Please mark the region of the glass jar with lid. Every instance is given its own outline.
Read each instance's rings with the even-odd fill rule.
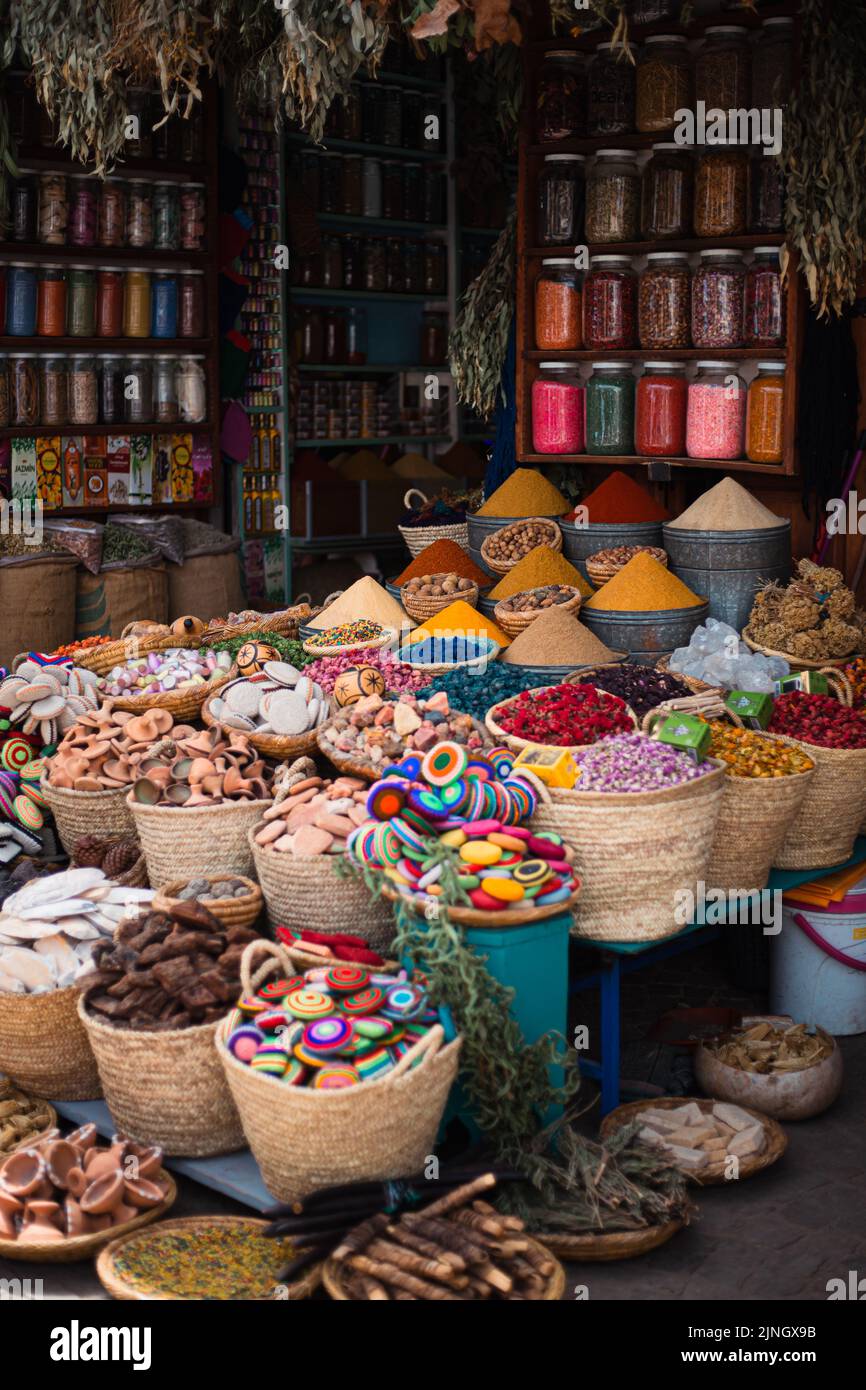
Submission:
[[[413,163],[405,163],[403,167],[402,188],[402,219],[411,222],[424,222],[424,170],[422,165]]]
[[[626,456],[634,453],[634,408],[636,384],[630,363],[625,361],[600,361],[592,363],[592,373],[586,385],[586,450],[588,454]]]
[[[364,289],[368,291],[380,292],[385,290],[387,281],[386,272],[386,247],[384,237],[368,237],[365,242],[364,253]]]
[[[207,413],[207,390],[204,366],[205,359],[204,355],[195,355],[178,359],[176,366],[176,385],[180,420],[185,423],[200,423],[205,420]]]
[[[348,154],[343,156],[342,163],[342,206],[344,214],[355,216],[361,215],[363,206],[363,160],[361,154]]]
[[[413,294],[423,294],[425,290],[425,249],[423,243],[413,238],[402,242],[403,266],[404,275],[403,280],[405,292]]]
[[[671,361],[645,361],[643,373],[637,383],[635,403],[635,449],[639,455],[674,458],[684,456],[686,437],[687,388],[684,362]]]
[[[95,245],[97,240],[98,214],[98,191],[95,182],[86,176],[79,176],[70,179],[69,206],[67,229],[67,242],[70,246],[91,247]]]
[[[71,265],[68,272],[67,307],[67,335],[73,337],[94,337],[96,329],[96,273],[89,265]]]
[[[581,286],[582,274],[575,269],[573,257],[543,259],[535,287],[534,303],[535,323],[535,346],[543,350],[567,350],[580,348],[582,344]]]
[[[435,92],[423,92],[421,100],[420,123],[422,137],[421,146],[426,153],[438,153],[444,148],[443,133],[444,123],[440,98]]]
[[[712,108],[727,111],[749,107],[751,84],[751,51],[747,28],[737,25],[714,25],[705,30],[705,40],[695,58],[694,69],[694,101],[703,101],[707,112]]]
[[[153,418],[157,424],[173,424],[179,420],[179,409],[176,379],[176,359],[171,356],[157,355],[153,361]]]
[[[154,159],[159,162],[176,162],[181,159],[182,143],[181,125],[185,123],[181,117],[175,116],[165,121],[153,131]]]
[[[744,341],[746,346],[767,348],[784,346],[786,333],[786,292],[783,288],[778,246],[759,246],[754,248],[754,260],[746,270],[744,309]]]
[[[756,375],[748,387],[746,410],[746,456],[754,463],[779,464],[783,462],[784,452],[783,444],[785,365],[780,362],[768,362],[758,361]]]
[[[570,50],[553,50],[545,54],[537,91],[535,120],[536,136],[540,143],[581,136],[585,133],[586,113],[586,76],[583,56]]]
[[[124,246],[126,218],[125,191],[122,183],[114,179],[106,179],[101,186],[99,200],[97,238],[99,246],[105,248]]]
[[[38,357],[34,352],[13,353],[9,355],[10,422],[13,427],[28,427],[38,425],[40,418],[40,401]]]
[[[647,255],[647,265],[640,277],[638,300],[638,333],[641,347],[654,350],[667,350],[691,346],[690,326],[691,274],[687,254],[677,252],[657,252]]]
[[[181,122],[181,133],[180,156],[182,161],[188,163],[204,163],[205,138],[203,112],[200,104],[196,103],[188,115],[184,116]]]
[[[7,428],[11,422],[11,409],[9,363],[8,356],[4,353],[0,353],[0,428]]]
[[[121,353],[102,354],[98,360],[99,392],[99,422],[105,424],[119,424],[124,421],[124,399],[125,361]]]
[[[178,297],[177,274],[173,271],[155,271],[152,276],[151,289],[151,338],[172,339],[177,337]]]
[[[545,454],[583,454],[586,446],[586,390],[573,363],[559,361],[544,361],[539,364],[539,374],[533,382],[531,392],[532,446],[534,452]]]
[[[127,185],[126,222],[126,242],[128,246],[138,249],[150,249],[153,245],[153,193],[151,184],[144,179],[131,179]]]
[[[126,271],[124,287],[123,336],[129,338],[146,338],[150,336],[151,318],[151,276],[148,269],[140,267],[133,267]]]
[[[206,305],[204,272],[198,269],[178,272],[178,293],[177,336],[183,338],[201,338],[205,336],[206,328]]]
[[[380,165],[382,178],[381,216],[387,219],[402,220],[404,215],[405,192],[404,181],[404,166],[399,160],[383,160]]]
[[[448,351],[448,318],[446,314],[430,310],[422,313],[419,349],[420,362],[422,366],[440,367],[447,361]]]
[[[728,460],[740,458],[743,453],[746,393],[743,383],[731,362],[700,359],[697,363],[697,374],[688,387],[686,430],[686,452],[689,457],[711,459]]]
[[[65,175],[51,172],[40,175],[39,182],[39,208],[38,221],[39,241],[51,245],[65,245],[68,216],[67,179]]]
[[[406,270],[404,262],[404,244],[401,239],[388,237],[386,245],[386,290],[391,293],[405,293],[407,289],[406,276]]]
[[[346,316],[346,364],[355,366],[364,365],[367,360],[367,315],[365,309],[355,308],[350,308]]]
[[[759,110],[784,109],[789,102],[793,77],[793,57],[794,19],[790,17],[775,17],[763,20],[752,57],[751,105]]]
[[[340,126],[340,135],[342,139],[357,143],[362,141],[362,92],[360,87],[353,83],[342,97],[342,104]]]
[[[384,87],[376,83],[370,83],[363,86],[362,92],[363,142],[378,145],[383,144],[384,97]]]
[[[66,424],[68,419],[68,366],[66,357],[54,354],[43,354],[40,360],[40,424],[47,426],[61,426]]]
[[[634,241],[639,235],[640,176],[634,156],[630,151],[617,149],[601,149],[598,153],[587,180],[585,232],[589,243]]]
[[[98,383],[95,357],[88,355],[75,355],[70,359],[68,375],[68,417],[70,425],[91,425],[98,423]]]
[[[444,243],[432,242],[424,242],[424,261],[423,292],[429,294],[444,295],[447,291],[447,274],[448,270],[447,251]]]
[[[11,336],[32,336],[36,334],[37,316],[37,268],[29,263],[13,263],[8,265],[6,291],[6,333]]]
[[[38,190],[36,178],[31,175],[24,174],[11,181],[10,205],[11,239],[20,242],[32,243],[37,240],[38,211]]]
[[[127,136],[126,155],[144,160],[153,158],[153,124],[155,113],[155,100],[153,94],[143,88],[130,88],[127,97],[127,112],[136,122],[132,134]]]
[[[385,87],[383,106],[382,135],[382,144],[397,147],[401,146],[403,123],[403,93],[401,88],[395,85]]]
[[[184,184],[181,189],[180,198],[180,241],[181,249],[195,251],[203,249],[205,242],[205,224],[206,209],[204,184]]]
[[[154,249],[162,251],[172,251],[179,249],[180,239],[180,215],[179,194],[177,185],[170,183],[155,184],[153,195],[153,241]]]
[[[636,24],[643,25],[670,20],[679,20],[680,14],[681,0],[627,0],[627,12],[631,21]]]
[[[652,146],[651,157],[644,167],[641,182],[641,234],[644,239],[651,240],[688,237],[691,233],[693,212],[694,166],[691,154],[675,143],[657,143]]]
[[[343,285],[343,266],[342,245],[339,237],[331,236],[323,238],[322,245],[322,267],[321,282],[324,287],[334,289],[341,289]]]
[[[424,126],[422,118],[423,100],[421,92],[413,89],[404,89],[403,96],[403,124],[401,144],[404,149],[416,151],[424,148]]]
[[[696,347],[714,347],[735,348],[743,345],[745,268],[739,251],[726,249],[709,249],[700,253],[700,263],[692,278],[692,298],[691,327],[692,341]]]
[[[64,336],[66,332],[67,306],[67,278],[65,269],[62,265],[46,263],[40,266],[38,274],[37,291],[37,316],[36,331],[40,337]]]
[[[685,36],[667,34],[647,38],[638,59],[636,75],[636,127],[638,132],[647,133],[673,130],[676,120],[676,112],[692,105],[692,71],[689,51]]]
[[[347,289],[360,289],[363,285],[363,267],[364,245],[363,239],[355,236],[344,236],[341,238],[343,286]]]
[[[785,189],[783,171],[778,159],[762,152],[754,155],[749,162],[750,177],[749,196],[749,224],[752,232],[781,232],[784,228]]]
[[[378,219],[382,217],[383,213],[382,164],[378,159],[369,157],[363,159],[363,204],[362,208],[364,216]]]
[[[695,181],[694,208],[694,234],[700,238],[743,235],[747,226],[748,151],[735,143],[721,143],[704,149],[698,154]]]
[[[592,257],[584,286],[583,321],[583,336],[586,349],[607,350],[631,348],[637,345],[637,277],[628,257],[616,255],[600,255]]]
[[[620,46],[615,51],[612,43],[601,43],[597,48],[587,67],[587,102],[586,133],[590,136],[632,133],[634,129],[635,117],[635,67],[626,51]]]
[[[128,424],[153,423],[153,380],[152,359],[148,357],[131,357],[126,364],[124,379],[125,419]]]
[[[585,157],[579,154],[550,154],[545,157],[538,181],[538,238],[541,245],[574,246],[583,242],[584,234],[586,190]]]

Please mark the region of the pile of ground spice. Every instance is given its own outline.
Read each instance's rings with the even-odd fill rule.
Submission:
[[[618,659],[618,655],[611,650],[573,615],[557,607],[552,607],[541,614],[514,639],[502,658],[505,663],[533,666],[579,666],[601,664]]]
[[[490,582],[490,576],[472,561],[471,557],[455,541],[448,539],[441,539],[432,543],[419,553],[392,582],[396,586],[401,586],[413,578],[429,574],[452,573],[478,584],[480,589],[486,588]]]
[[[310,620],[310,626],[319,630],[327,629],[364,620],[378,623],[385,627],[399,629],[410,621],[402,606],[380,585],[370,576],[363,576],[347,589],[316,617]]]
[[[506,633],[491,619],[487,618],[463,600],[457,600],[410,633],[410,642],[422,641],[425,637],[436,637],[444,634],[475,635],[487,636],[501,647],[507,647],[510,641]]]
[[[635,556],[588,600],[585,607],[601,611],[640,612],[672,610],[697,606],[704,602],[674,575],[646,552],[640,552]]]
[[[665,521],[670,517],[668,511],[657,502],[647,489],[624,472],[618,470],[609,474],[604,481],[583,499],[579,505],[587,510],[589,524],[639,523]],[[578,513],[576,509],[569,514],[569,520],[574,520]]]
[[[559,517],[569,511],[570,504],[558,489],[536,470],[518,467],[498,489],[478,509],[477,515],[498,518],[518,518],[534,516]]]
[[[784,519],[773,512],[749,493],[745,488],[730,477],[726,477],[703,494],[678,517],[669,524],[675,529],[728,532],[733,531],[766,529],[781,525]]]
[[[488,597],[496,602],[527,590],[553,584],[562,584],[577,587],[584,598],[591,596],[594,591],[589,583],[580,573],[560,552],[555,552],[549,545],[541,545],[534,548],[506,573],[491,590]]]

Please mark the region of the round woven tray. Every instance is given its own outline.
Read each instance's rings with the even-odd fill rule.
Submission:
[[[471,607],[476,608],[479,595],[478,585],[473,583],[470,588],[449,594],[444,594],[437,597],[419,595],[408,592],[408,585],[404,585],[399,591],[398,597],[405,611],[413,618],[420,622],[434,616],[458,600],[465,602]],[[438,574],[430,577],[441,580],[453,576]]]
[[[263,908],[263,896],[261,887],[252,879],[242,875],[219,874],[201,876],[214,886],[225,881],[240,880],[251,890],[244,898],[214,898],[201,905],[226,926],[250,926],[255,922]],[[189,880],[181,879],[164,885],[155,895],[151,906],[153,911],[169,912],[180,900],[176,897]]]
[[[168,1212],[176,1200],[177,1190],[174,1180],[166,1170],[160,1169],[158,1179],[168,1184],[168,1193],[163,1201],[130,1221],[97,1233],[68,1238],[62,1242],[47,1242],[0,1239],[0,1258],[45,1263],[71,1263],[90,1259],[109,1243],[133,1234],[141,1228],[157,1220]]]
[[[788,1140],[784,1130],[774,1119],[737,1102],[738,1107],[763,1126],[768,1139],[763,1152],[740,1160],[737,1181],[754,1175],[775,1163],[786,1151]],[[647,1109],[673,1109],[695,1102],[704,1113],[709,1113],[717,1102],[713,1099],[686,1097],[665,1097],[620,1105],[605,1117],[600,1128],[600,1135],[603,1140],[622,1126],[640,1118],[641,1112]],[[737,1183],[725,1178],[725,1156],[720,1160],[698,1173],[683,1169],[679,1170],[696,1186],[725,1185],[735,1187]],[[672,1158],[672,1165],[677,1166]]]
[[[234,639],[256,633],[271,633],[291,639],[297,639],[300,624],[306,622],[312,616],[313,610],[309,603],[299,603],[294,606],[276,613],[262,614],[258,621],[234,624],[211,622],[202,636],[205,642],[210,643]]]
[[[586,571],[590,581],[595,588],[599,588],[623,568],[636,553],[647,553],[664,567],[668,568],[668,555],[662,547],[637,545],[627,547],[633,553],[624,561],[616,562],[603,558],[612,555],[614,548],[610,548],[596,552],[585,560]]]
[[[468,521],[464,522],[414,527],[399,525],[398,530],[413,558],[419,554],[430,545],[439,540],[452,540],[467,553],[469,552],[469,534]],[[416,496],[420,498],[422,508],[429,500],[419,488],[409,488],[404,496],[404,507],[411,509],[411,497]]]
[[[284,736],[273,734],[243,731],[250,744],[265,757],[277,761],[282,761],[312,752],[316,747],[316,728],[297,736]],[[206,726],[223,728],[228,732],[237,732],[213,715],[210,709],[210,696],[202,706],[200,718]]]
[[[189,1297],[175,1290],[167,1291],[155,1283],[147,1288],[132,1283],[118,1266],[118,1258],[129,1244],[140,1239],[135,1232],[130,1232],[110,1241],[101,1252],[96,1263],[96,1270],[101,1283],[113,1298],[123,1301],[189,1301]],[[244,1237],[251,1229],[264,1231],[269,1223],[258,1218],[233,1216],[181,1217],[162,1224],[159,1229],[160,1235],[176,1232],[181,1238],[206,1230],[235,1232],[238,1244],[242,1245]],[[273,1242],[275,1259],[275,1283],[269,1292],[245,1297],[245,1301],[272,1301],[276,1298],[294,1300],[309,1297],[319,1285],[321,1277],[321,1265],[314,1266],[305,1271],[300,1279],[291,1284],[280,1284],[278,1294],[276,1276],[280,1267],[298,1253],[298,1249],[285,1240]]]
[[[388,765],[393,759],[381,764],[375,765],[353,754],[347,754],[335,749],[323,739],[322,734],[329,725],[324,725],[317,731],[318,749],[341,773],[362,777],[371,782],[375,781],[381,776],[383,767]],[[492,747],[493,743],[485,725],[473,718],[473,727],[482,737],[482,749]]]
[[[477,657],[451,663],[424,663],[406,660],[401,651],[397,651],[397,658],[411,669],[432,676],[436,676],[460,669],[483,669],[487,664],[496,660],[501,649],[492,639],[488,639],[488,648],[484,653]]]
[[[455,924],[470,927],[498,929],[504,926],[530,925],[564,913],[572,912],[580,897],[581,885],[577,878],[577,887],[568,899],[541,907],[521,906],[508,907],[496,912],[456,906],[443,909],[442,915]],[[422,899],[405,899],[411,901],[418,915],[426,915],[426,904]],[[382,888],[383,896],[394,902],[403,900],[402,895],[388,888]]]
[[[346,1270],[330,1257],[324,1264],[322,1274],[323,1284],[330,1297],[336,1301],[358,1301],[347,1290],[345,1283]],[[537,1301],[560,1301],[565,1291],[566,1275],[564,1268],[557,1261],[555,1270],[549,1277],[543,1292]],[[534,1237],[524,1237],[540,1255],[553,1253],[548,1246]]]
[[[124,696],[110,697],[113,708],[133,713],[141,713],[154,708],[166,709],[171,713],[176,722],[187,722],[198,718],[204,701],[219,690],[230,678],[230,672],[219,671],[214,673],[210,680],[181,690],[144,694],[130,698]]]
[[[394,628],[385,628],[382,634],[378,638],[327,647],[315,646],[307,639],[302,643],[304,652],[317,658],[339,656],[351,651],[362,650],[377,650],[387,646],[394,642],[399,635]]]
[[[650,1251],[668,1242],[685,1224],[684,1220],[679,1219],[631,1231],[570,1235],[559,1233],[535,1233],[535,1238],[551,1253],[561,1259],[570,1262],[609,1262],[633,1258]]]
[[[498,723],[496,717],[496,713],[519,697],[511,696],[491,707],[484,719],[488,730],[497,742],[503,743],[514,750],[542,746],[538,740],[529,740],[506,732]],[[564,752],[575,752],[594,745],[548,745]],[[622,702],[636,732],[639,728],[639,722],[633,710],[626,703]],[[581,673],[577,673],[570,679],[572,683],[592,683],[587,681],[580,682],[578,678]],[[531,687],[535,691],[551,688],[547,686]],[[606,695],[607,693],[593,687],[599,694]]]
[[[35,1101],[44,1115],[45,1119],[41,1129],[24,1137],[7,1149],[0,1151],[0,1164],[12,1153],[21,1148],[31,1147],[42,1139],[57,1126],[57,1113],[53,1106],[46,1100],[32,1096],[27,1096],[30,1100]],[[21,1088],[13,1086],[5,1087],[5,1083],[0,1082],[0,1101],[6,1101],[15,1097],[8,1094],[8,1089],[19,1093]],[[0,1125],[7,1123],[0,1120]]]
[[[824,658],[813,660],[797,657],[789,653],[761,645],[751,638],[748,626],[742,630],[742,639],[750,650],[769,656],[777,656],[787,661],[792,670],[821,670],[842,668],[852,660],[857,653],[836,659]]]
[[[562,533],[556,521],[550,518],[538,517],[528,517],[515,522],[511,522],[490,534],[482,544],[480,553],[485,567],[495,574],[505,575],[518,563],[518,559],[506,562],[492,557],[490,551],[491,543],[508,532],[517,532],[531,524],[541,527],[544,531],[547,539],[537,544],[546,544],[555,552],[562,552]]]
[[[494,620],[506,633],[509,637],[517,636],[538,617],[549,609],[542,608],[519,612],[507,609],[504,605],[521,595],[514,595],[511,600],[499,600],[493,611]],[[570,612],[577,618],[583,598],[580,589],[574,586],[561,586],[571,590],[572,597],[561,603],[552,605],[558,612]],[[522,593],[534,593],[547,586],[539,586],[538,588],[524,591]]]

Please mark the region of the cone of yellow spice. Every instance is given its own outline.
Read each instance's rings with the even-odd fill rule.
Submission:
[[[479,508],[476,515],[497,518],[520,518],[536,516],[551,517],[561,517],[570,510],[571,505],[561,492],[540,473],[535,469],[516,468],[505,481]]]
[[[589,597],[594,591],[577,569],[560,553],[553,551],[549,545],[541,545],[534,548],[506,573],[490,591],[489,599],[498,601],[528,590],[554,584],[569,585],[578,588],[583,598]]]
[[[409,639],[410,643],[422,641],[425,637],[436,638],[447,634],[464,636],[475,635],[486,636],[502,648],[508,646],[511,639],[492,619],[487,618],[463,600],[457,600],[412,631]]]
[[[636,555],[584,604],[584,608],[601,611],[624,612],[648,612],[677,610],[701,605],[706,601],[695,594],[678,578],[645,551]]]

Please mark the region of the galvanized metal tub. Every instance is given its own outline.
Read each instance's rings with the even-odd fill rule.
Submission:
[[[518,663],[503,663],[508,670],[517,671],[523,674],[528,689],[544,685],[552,685],[561,683],[570,675],[582,669],[594,668],[598,663],[583,663],[579,665],[573,665],[537,666]]]
[[[689,608],[646,612],[621,612],[584,607],[581,611],[581,619],[612,651],[627,651],[629,660],[638,664],[653,665],[663,656],[670,653],[678,646],[687,645],[695,628],[706,620],[709,613],[709,604],[705,602]]]
[[[572,522],[560,523],[563,535],[563,554],[590,583],[585,560],[599,550],[628,545],[662,546],[662,522],[634,523],[588,524],[580,527]]]
[[[779,526],[757,530],[727,532],[683,530],[667,524],[663,527],[663,544],[669,558],[669,569],[693,591],[709,599],[709,616],[729,624],[739,632],[747,625],[756,592],[765,583],[775,579],[786,584],[792,573],[791,538],[791,522],[785,519]]]

